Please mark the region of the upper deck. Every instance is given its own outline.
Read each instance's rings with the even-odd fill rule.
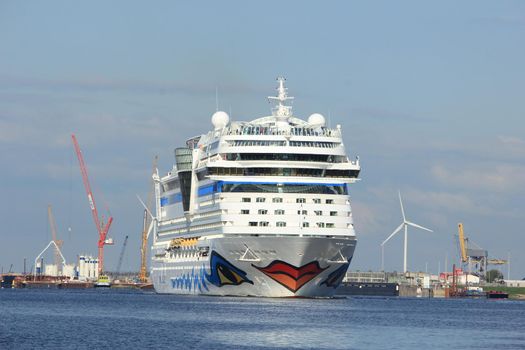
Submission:
[[[268,98],[278,102],[277,106],[272,109],[272,115],[256,119],[248,122],[242,121],[230,121],[229,117],[225,112],[217,111],[211,119],[215,129],[203,135],[191,138],[186,143],[189,149],[193,150],[194,168],[197,172],[204,168],[255,168],[247,171],[251,175],[256,174],[265,175],[265,171],[256,170],[264,165],[264,168],[317,169],[327,169],[328,173],[313,172],[324,177],[330,177],[330,172],[340,177],[347,177],[351,183],[356,179],[360,169],[358,157],[352,161],[347,156],[343,142],[341,126],[334,128],[327,127],[325,119],[321,114],[315,113],[309,116],[307,120],[303,120],[294,116],[292,112],[292,106],[286,105],[286,101],[293,99],[287,95],[287,90],[284,86],[284,79],[279,77],[278,96]],[[298,176],[309,175],[310,171],[293,171],[270,171],[268,175],[282,175],[288,173],[300,174]],[[341,176],[340,171],[350,170],[349,176]],[[237,171],[233,171],[234,175],[248,175]],[[221,176],[232,171],[224,172],[219,170]]]
[[[226,232],[230,226],[238,230],[248,227],[259,227],[263,230],[279,227],[278,231],[293,233],[298,227],[302,230],[329,229],[332,233],[348,234],[352,229],[348,184],[358,180],[360,169],[359,159],[351,160],[347,157],[340,124],[330,129],[322,115],[314,113],[305,120],[294,117],[292,107],[285,104],[291,97],[287,96],[283,78],[279,79],[278,96],[269,98],[278,102],[271,115],[249,121],[231,121],[225,112],[218,111],[212,115],[213,131],[188,139],[185,146],[175,150],[176,165],[170,173],[157,182],[157,207],[162,223],[169,234],[186,232],[190,225],[192,230],[209,230],[212,226]],[[296,217],[299,212],[302,217],[308,214],[310,222],[299,222]],[[262,216],[255,221],[248,221],[255,212]],[[274,219],[267,219],[271,213],[278,216]],[[322,208],[330,202],[331,210]],[[191,225],[186,221],[190,216],[192,221]],[[166,225],[176,225],[168,229]],[[252,214],[243,216],[251,210]],[[234,220],[227,216],[233,214]]]
[[[249,121],[230,121],[228,114],[219,110],[211,116],[214,129],[205,134],[191,138],[186,142],[187,148],[178,149],[177,163],[174,173],[190,170],[201,180],[207,178],[218,180],[227,180],[231,176],[248,176],[254,178],[264,176],[267,182],[270,176],[275,180],[282,176],[284,181],[307,181],[309,177],[315,180],[328,181],[333,178],[340,182],[355,182],[360,171],[359,159],[351,160],[347,157],[340,124],[333,128],[327,127],[325,119],[321,114],[314,113],[305,120],[295,117],[290,106],[285,103],[294,98],[287,95],[287,90],[284,86],[284,78],[278,78],[277,96],[272,96],[268,99],[277,101],[277,105],[272,110],[272,115]]]

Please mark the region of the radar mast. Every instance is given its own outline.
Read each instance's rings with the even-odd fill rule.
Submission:
[[[292,106],[287,105],[284,103],[288,100],[293,100],[294,98],[287,95],[287,88],[285,88],[284,83],[287,80],[283,77],[277,77],[278,84],[277,91],[277,96],[269,96],[267,99],[277,101],[277,105],[272,108],[272,116],[274,116],[278,122],[286,122],[288,118],[292,116]]]

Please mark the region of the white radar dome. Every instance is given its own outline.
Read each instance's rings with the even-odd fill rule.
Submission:
[[[324,127],[325,125],[325,117],[322,115],[318,113],[314,113],[308,117],[308,123],[311,125],[319,126]]]
[[[229,116],[226,112],[222,111],[217,111],[212,115],[212,119],[211,120],[213,125],[215,129],[220,129],[226,126],[229,122]]]

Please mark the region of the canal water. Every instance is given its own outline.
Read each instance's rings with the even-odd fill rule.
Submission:
[[[491,300],[354,297],[327,300],[206,297],[160,295],[129,290],[10,290],[0,290],[0,349],[314,349],[525,349],[525,302],[506,300]]]

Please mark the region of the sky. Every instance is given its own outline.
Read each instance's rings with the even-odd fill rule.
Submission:
[[[148,197],[152,159],[158,154],[160,173],[167,173],[174,163],[173,150],[190,137],[209,131],[218,93],[220,109],[227,111],[233,120],[250,120],[271,114],[266,97],[275,94],[276,76],[286,76],[289,94],[295,97],[293,114],[304,119],[314,112],[325,114],[331,125],[342,124],[345,146],[351,158],[359,155],[362,167],[361,180],[350,187],[358,244],[350,270],[378,270],[381,265],[380,243],[402,222],[397,194],[401,191],[408,220],[433,229],[433,233],[409,229],[408,269],[432,272],[458,261],[457,222],[463,222],[467,236],[494,258],[511,258],[510,278],[525,278],[524,230],[525,194],[525,3],[521,1],[331,1],[327,2],[269,1],[250,3],[243,1],[110,1],[1,1],[0,8],[0,263],[3,270],[22,271],[24,257],[28,268],[51,238],[47,214],[48,203],[52,205],[67,261],[74,262],[78,254],[96,254],[97,236],[70,137],[75,133],[82,148],[99,211],[115,217],[110,233],[117,243],[105,248],[106,266],[109,271],[116,266],[125,236],[130,235],[121,270],[139,270],[142,208],[135,196]],[[402,271],[403,243],[401,234],[385,244],[385,270]]]

